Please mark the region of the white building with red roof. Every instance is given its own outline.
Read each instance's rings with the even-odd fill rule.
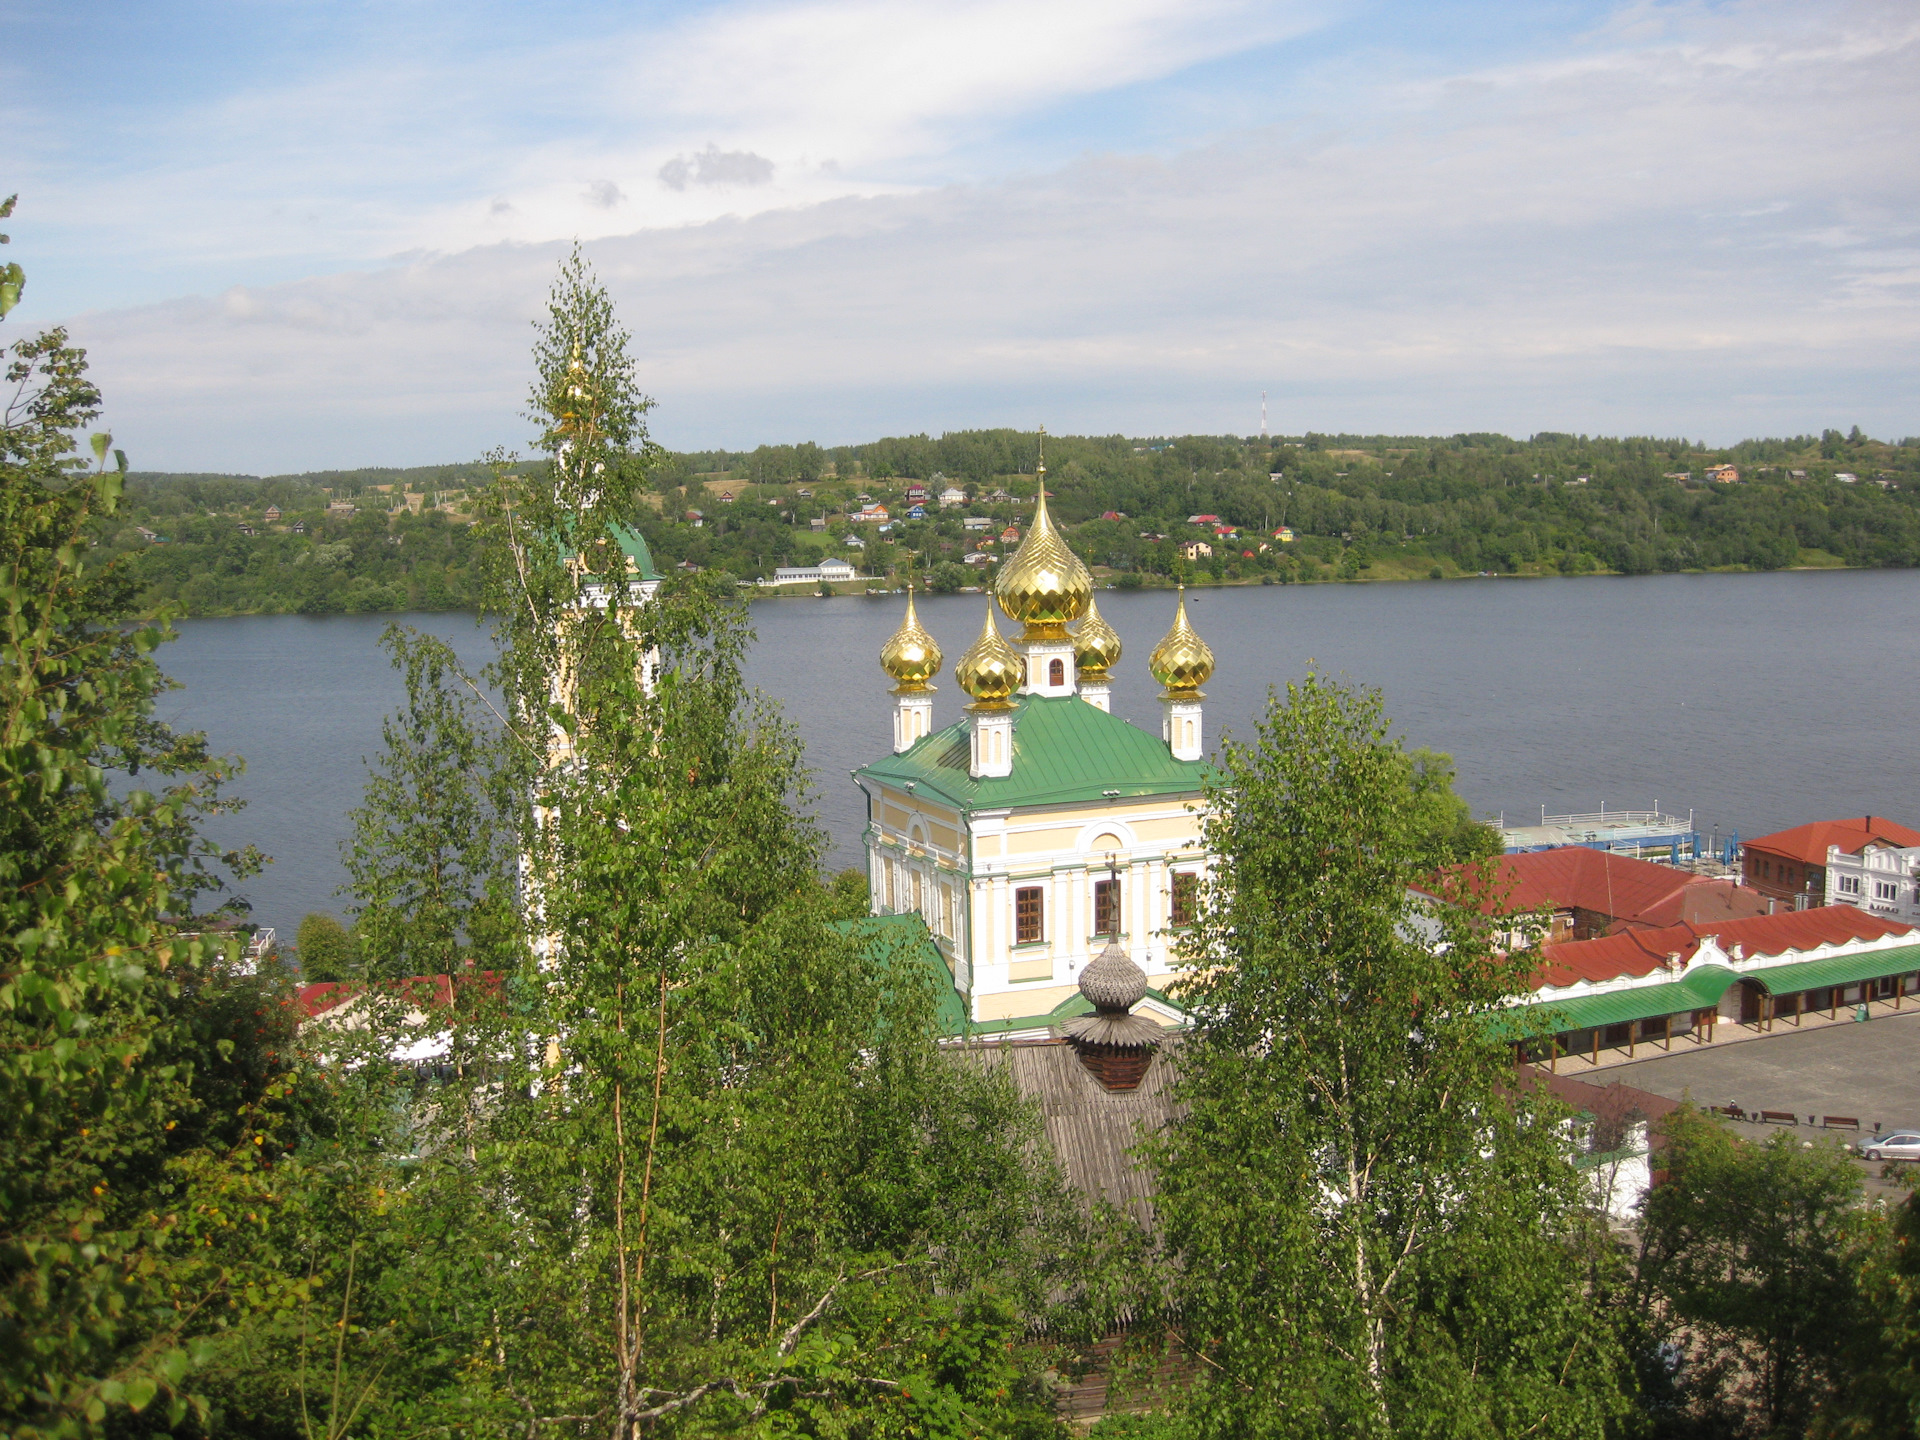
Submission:
[[[1825,872],[1825,904],[1851,906],[1892,918],[1920,924],[1920,846],[1890,846],[1871,841],[1856,853],[1847,853],[1837,844],[1829,847]]]
[[[1836,849],[1841,856],[1858,856],[1869,844],[1892,848],[1920,847],[1920,832],[1879,815],[1815,822],[1747,840],[1743,846],[1743,881],[1766,894],[1807,907],[1826,903],[1828,858]]]

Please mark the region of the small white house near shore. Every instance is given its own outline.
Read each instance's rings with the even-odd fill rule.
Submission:
[[[812,566],[778,566],[772,577],[761,583],[777,587],[798,584],[840,583],[854,580],[858,573],[852,564],[836,557],[829,557]]]

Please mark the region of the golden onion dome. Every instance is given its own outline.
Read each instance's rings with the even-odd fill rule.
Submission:
[[[1021,657],[1000,635],[994,622],[993,601],[989,599],[982,633],[955,665],[955,680],[975,701],[978,709],[1001,709],[1007,707],[1008,699],[1024,681],[1024,667]]]
[[[1036,512],[1030,529],[1013,557],[1000,568],[994,586],[1001,610],[1012,620],[1025,626],[1025,639],[1061,639],[1067,636],[1065,626],[1085,614],[1094,592],[1090,572],[1053,527],[1046,505],[1045,466],[1037,466]]]
[[[899,692],[923,691],[931,688],[928,683],[941,667],[942,653],[936,640],[918,621],[914,603],[913,591],[910,584],[905,615],[900,626],[881,647],[879,658],[883,669],[895,681]]]
[[[1086,617],[1074,633],[1077,668],[1082,675],[1091,678],[1102,678],[1120,660],[1122,652],[1120,637],[1098,612],[1096,601],[1090,595]]]
[[[1184,604],[1184,586],[1181,586],[1174,624],[1150,655],[1149,672],[1171,694],[1178,696],[1197,696],[1201,685],[1209,679],[1214,669],[1214,655],[1188,622]]]

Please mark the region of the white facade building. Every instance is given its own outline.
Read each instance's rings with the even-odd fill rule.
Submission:
[[[1838,846],[1829,846],[1827,853],[1825,903],[1829,905],[1848,905],[1899,920],[1920,923],[1920,847],[1892,847],[1869,843],[1858,854],[1848,855]]]

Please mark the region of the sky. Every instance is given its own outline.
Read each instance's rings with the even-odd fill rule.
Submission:
[[[467,0],[1,0],[0,107],[19,207],[6,228],[28,284],[0,339],[63,323],[88,350],[116,439],[138,468],[258,473],[467,460],[496,445],[526,450],[530,339],[560,260],[579,243],[631,330],[655,440],[682,450],[1042,423],[1058,433],[1257,433],[1263,391],[1273,432],[1652,434],[1724,442],[1856,425],[1883,439],[1920,434],[1920,13],[1911,0],[1667,3],[1261,0],[811,0],[697,4]]]

